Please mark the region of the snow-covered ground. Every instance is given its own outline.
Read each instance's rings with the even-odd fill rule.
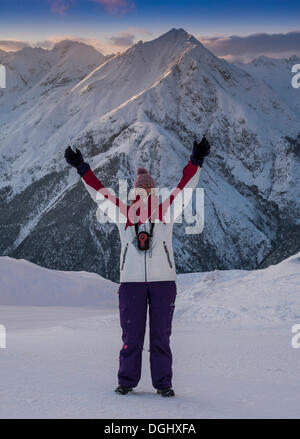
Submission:
[[[171,342],[173,354],[173,386],[176,392],[176,398],[164,399],[154,393],[149,372],[148,330],[145,337],[142,378],[134,393],[124,396],[115,394],[113,390],[117,383],[118,356],[121,345],[121,331],[119,323],[117,285],[94,274],[79,272],[61,272],[48,270],[22,260],[14,260],[7,257],[0,257],[0,323],[7,327],[7,349],[0,349],[1,367],[0,393],[1,397],[0,418],[50,418],[172,418],[299,417],[300,389],[300,350],[292,347],[292,326],[300,322],[300,252],[279,264],[260,271],[218,271],[178,275],[178,289]]]

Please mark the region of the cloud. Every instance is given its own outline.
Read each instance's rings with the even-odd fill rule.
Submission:
[[[266,55],[270,56],[283,57],[288,54],[300,54],[300,31],[293,31],[286,33],[279,33],[275,34],[259,33],[251,34],[247,36],[239,36],[233,35],[228,37],[222,36],[217,36],[209,37],[199,36],[198,38],[204,46],[216,55],[229,59],[250,58],[261,55]]]
[[[75,41],[81,42],[92,46],[105,55],[116,53],[116,51],[124,51],[128,47],[134,44],[134,40],[143,36],[148,37],[152,35],[152,32],[144,28],[141,28],[132,26],[122,31],[117,34],[102,40],[95,38],[86,38],[75,35],[54,35],[45,40],[36,41],[31,43],[31,46],[36,47],[40,47],[46,49],[51,49],[54,45],[56,43],[62,40],[69,39]]]
[[[104,55],[112,54],[116,49],[112,44],[108,44],[96,38],[86,38],[69,34],[71,35],[54,35],[44,40],[39,40],[30,43],[30,47],[39,47],[44,49],[51,50],[55,44],[63,40],[68,40],[77,41],[89,45],[93,47]]]
[[[127,30],[121,31],[116,35],[109,38],[107,39],[115,46],[122,47],[120,48],[128,47],[134,44],[134,41],[136,37],[142,35],[146,35],[148,36],[153,34],[145,28],[130,27]]]
[[[130,11],[135,9],[135,4],[133,1],[129,0],[88,0],[99,4],[99,5],[103,6],[104,10],[110,14],[112,15],[119,14],[124,14],[129,12]]]
[[[125,31],[120,31],[117,36],[113,36],[109,38],[113,45],[117,46],[126,47],[133,45],[135,37],[135,35]]]
[[[145,28],[141,28],[132,26],[128,28],[128,32],[131,32],[137,34],[141,34],[150,36],[154,34],[153,33]]]
[[[49,0],[50,2],[50,8],[51,12],[61,15],[64,15],[67,10],[74,4],[74,0]]]
[[[0,50],[7,51],[17,51],[25,47],[29,47],[29,43],[23,41],[13,40],[0,40]]]
[[[124,14],[129,12],[135,9],[135,3],[131,0],[81,0],[87,2],[93,2],[98,4],[109,14],[113,15],[120,14]],[[76,0],[48,0],[50,3],[50,8],[51,12],[61,15],[64,15],[69,8],[75,4]]]
[[[31,47],[37,48],[50,49],[54,46],[55,42],[57,42],[59,41],[53,41],[50,39],[46,39],[48,40],[38,40],[34,42],[30,43]]]

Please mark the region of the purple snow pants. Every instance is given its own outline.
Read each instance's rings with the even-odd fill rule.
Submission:
[[[175,281],[157,281],[153,282],[131,282],[121,283],[119,290],[119,300],[120,320],[122,331],[123,346],[120,352],[118,378],[119,384],[128,387],[136,387],[141,377],[142,354],[143,348],[147,317],[147,305],[149,304],[150,363],[151,376],[153,387],[157,389],[172,387],[172,354],[170,348],[170,340],[172,321],[177,291]]]

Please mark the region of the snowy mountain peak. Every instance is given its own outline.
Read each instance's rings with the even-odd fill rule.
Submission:
[[[193,35],[188,33],[182,28],[178,29],[174,28],[152,40],[144,42],[141,40],[127,49],[125,52],[118,54],[109,66],[112,69],[116,62],[118,64],[129,62],[134,68],[135,71],[139,69],[140,64],[147,64],[149,65],[153,63],[160,66],[159,69],[160,72],[165,69],[169,69],[170,63],[174,63],[174,60],[182,55],[187,48],[191,48],[196,45],[204,51],[214,57]],[[150,70],[154,70],[152,66]]]
[[[171,30],[161,36],[162,37],[172,39],[174,40],[175,39],[179,40],[180,39],[183,41],[188,41],[194,44],[198,44],[201,45],[200,41],[195,38],[192,34],[187,32],[182,28],[176,29],[177,28],[172,28]]]
[[[296,55],[293,55],[287,60],[293,64],[295,64],[300,63],[300,57]]]
[[[180,36],[187,37],[188,35],[188,34],[183,28],[175,29],[177,28],[172,28],[164,34],[161,35],[161,37],[168,36],[172,37],[175,36]]]
[[[58,53],[60,57],[64,57],[66,54],[70,54],[80,56],[85,56],[85,58],[87,54],[91,54],[96,55],[96,54],[101,57],[101,61],[104,61],[104,55],[93,47],[93,46],[80,42],[73,40],[63,40],[55,44],[52,50],[53,53]]]
[[[92,46],[77,41],[69,40],[63,40],[55,44],[52,49],[48,50],[36,47],[26,47],[14,52],[8,52],[0,53],[0,58],[1,64],[5,65],[9,73],[9,78],[5,92],[0,95],[1,99],[0,114],[9,116],[9,111],[18,109],[27,103],[30,106],[29,102],[33,101],[48,92],[58,87],[61,93],[62,87],[72,87],[81,80],[94,69],[106,61],[106,57],[98,51]],[[0,119],[0,123],[4,121]]]
[[[286,105],[290,107],[293,112],[300,114],[300,109],[299,94],[295,93],[295,89],[290,84],[291,78],[292,76],[291,69],[294,64],[300,63],[300,57],[293,55],[288,58],[272,58],[265,56],[260,56],[247,63],[236,63],[239,67],[246,71],[252,76],[261,81],[262,81],[274,90],[274,92]]]
[[[241,64],[249,66],[271,68],[280,66],[284,68],[285,68],[287,64],[288,66],[299,63],[300,61],[300,57],[296,55],[293,55],[288,58],[271,58],[267,56],[262,55],[260,56],[253,59],[253,60],[248,63],[244,64],[245,63],[239,63]]]
[[[128,102],[158,84],[166,78],[175,74],[179,63],[186,74],[190,69],[192,64],[195,68],[197,61],[193,61],[193,55],[203,63],[209,59],[215,57],[205,47],[190,34],[183,29],[176,29],[174,28],[155,39],[146,42],[140,41],[130,47],[124,52],[114,57],[96,68],[70,91],[70,99],[76,101],[79,94],[81,101],[86,99],[89,100],[90,93],[93,89],[93,95],[97,96],[97,101],[101,103],[101,115],[111,111]],[[187,61],[182,63],[183,58],[190,53],[196,48],[196,54],[192,54]],[[119,91],[110,96],[106,91],[110,89]]]
[[[156,39],[156,40],[163,43],[164,44],[174,44],[174,42],[178,43],[179,42],[184,43],[188,42],[201,45],[201,43],[191,34],[186,32],[184,29],[180,28],[180,29],[173,28]]]
[[[65,39],[60,41],[54,45],[52,50],[54,51],[63,50],[67,50],[74,46],[84,44],[74,40]]]
[[[263,55],[253,59],[250,63],[251,64],[255,66],[274,66],[274,63],[272,59],[266,56]]]
[[[42,56],[48,52],[44,49],[39,47],[33,47],[27,46],[15,52],[10,52],[14,55],[18,55],[16,54],[23,56],[36,58],[37,57],[40,55]]]

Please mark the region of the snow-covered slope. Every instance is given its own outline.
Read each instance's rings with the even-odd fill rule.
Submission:
[[[300,252],[280,263],[261,270],[230,270],[226,271],[216,270],[209,272],[185,274],[179,275],[177,280],[178,290],[175,312],[175,319],[182,321],[205,321],[210,322],[233,321],[239,324],[250,324],[257,322],[272,324],[289,321],[293,322],[300,318]],[[17,260],[7,257],[0,257],[0,276],[2,280],[0,294],[0,305],[55,306],[78,306],[117,307],[118,299],[118,284],[109,281],[94,273],[78,272],[65,272],[46,269],[24,260]]]
[[[266,82],[285,103],[290,106],[293,111],[300,115],[300,102],[299,91],[292,87],[291,81],[295,73],[292,72],[292,67],[297,64],[300,64],[300,58],[294,55],[289,58],[277,59],[270,58],[266,56],[261,56],[254,59],[248,63],[236,63],[237,66],[243,69],[255,77]]]
[[[300,323],[300,252],[279,264],[262,270],[245,271],[235,270],[178,275],[178,291],[172,328],[171,344],[173,357],[173,386],[177,396],[168,401],[155,394],[151,381],[149,362],[149,329],[147,325],[144,343],[141,381],[132,394],[121,396],[114,393],[119,363],[119,354],[122,344],[118,305],[117,286],[95,274],[51,271],[27,262],[6,257],[0,257],[0,323],[6,327],[7,349],[1,349],[0,418],[111,418],[118,419],[145,418],[178,419],[178,412],[181,418],[298,418],[300,388],[299,349],[292,349],[292,326]],[[4,306],[10,302],[16,306]]]
[[[33,306],[99,306],[103,307],[116,305],[117,299],[117,295],[118,285],[94,273],[82,272],[67,272],[51,270],[38,266],[25,260],[17,260],[7,257],[0,257],[0,275],[1,279],[0,300],[0,305]]]
[[[230,320],[242,325],[256,322],[273,325],[283,322],[297,322],[300,318],[300,252],[276,265],[272,265],[267,268],[259,270],[234,270],[222,271],[216,270],[205,273],[196,273],[180,275],[178,281],[178,287],[180,292],[177,302],[176,318],[185,321],[195,320],[200,321],[219,321]]]
[[[95,271],[111,279],[118,280],[119,243],[115,225],[97,225],[94,205],[85,192],[76,172],[66,166],[63,155],[64,149],[69,142],[79,147],[103,183],[117,190],[118,179],[126,178],[131,185],[139,166],[146,166],[160,186],[174,187],[180,179],[182,169],[188,160],[194,139],[206,134],[212,145],[212,153],[205,163],[199,185],[205,188],[205,226],[202,235],[184,235],[184,226],[176,224],[174,242],[178,272],[202,271],[217,268],[254,268],[285,238],[290,229],[299,223],[299,131],[298,117],[288,104],[265,81],[256,78],[240,68],[214,56],[197,40],[182,29],[173,29],[153,41],[139,42],[123,53],[115,56],[89,72],[83,79],[63,85],[57,69],[48,78],[58,78],[54,90],[44,78],[28,91],[21,109],[3,115],[0,170],[0,195],[3,202],[0,252],[4,255],[24,258],[51,268]],[[73,73],[72,55],[66,62]],[[64,78],[74,78],[69,72]]]
[[[75,84],[88,74],[91,70],[105,61],[106,57],[92,47],[88,45],[78,42],[69,40],[64,40],[54,45],[53,50],[46,50],[39,48],[26,47],[16,52],[8,52],[1,56],[1,63],[6,66],[7,76],[7,80],[6,89],[0,91],[1,102],[0,111],[0,125],[3,129],[3,122],[20,117],[25,113],[33,107],[33,111],[37,111],[37,107],[43,102],[47,105],[48,101],[47,98],[51,92],[52,97],[55,92],[57,87],[63,87],[58,93],[63,94],[64,87],[69,87]]]

